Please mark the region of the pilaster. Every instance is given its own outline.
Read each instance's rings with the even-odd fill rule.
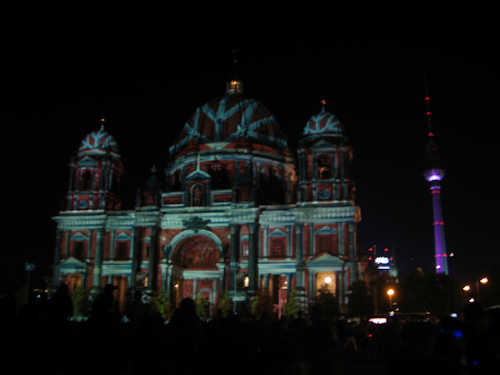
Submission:
[[[150,246],[149,257],[148,270],[149,282],[148,286],[148,290],[152,291],[156,285],[156,269],[155,265],[156,251],[156,236],[155,229],[154,225],[149,227],[150,231],[150,239],[151,237]]]
[[[129,285],[128,283],[129,288],[134,288],[135,286],[136,274],[138,266],[137,251],[139,238],[138,233],[138,228],[134,226],[131,232],[130,247],[131,260],[132,258],[131,274],[128,280]]]
[[[102,272],[102,255],[103,229],[97,229],[96,248],[94,266],[94,270],[93,287],[94,289],[98,289],[100,288]]]
[[[286,258],[287,260],[291,260],[292,255],[292,251],[293,235],[292,236],[293,231],[292,230],[293,226],[289,225],[286,226],[287,230],[287,251]]]
[[[69,256],[70,240],[71,233],[71,230],[66,230],[65,247],[64,249],[65,253],[65,258],[66,260]]]
[[[295,244],[296,264],[296,291],[304,291],[304,235],[303,237],[304,225],[299,223],[295,228],[296,240]]]
[[[248,291],[251,295],[252,294],[256,293],[257,285],[257,256],[255,246],[255,224],[251,223],[252,224],[248,224],[249,228],[249,247],[248,270],[249,282]]]
[[[57,289],[58,285],[57,280],[58,280],[57,275],[58,277],[58,264],[60,260],[61,246],[62,230],[57,229],[59,230],[56,230],[56,240],[55,249],[54,260],[53,279],[53,283],[52,288],[53,290]]]
[[[110,259],[113,260],[115,259],[115,243],[116,231],[114,228],[111,232],[111,236],[110,251]]]
[[[339,222],[338,225],[338,253],[339,257],[343,258],[344,256],[345,251],[344,246],[344,224],[343,222]]]
[[[235,295],[236,293],[236,287],[237,287],[236,283],[237,273],[239,268],[238,255],[239,244],[238,231],[238,224],[230,224],[231,234],[230,244],[231,248],[230,257],[230,273],[229,288],[229,292]]]

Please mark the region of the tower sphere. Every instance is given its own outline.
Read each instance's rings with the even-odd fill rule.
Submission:
[[[440,168],[432,168],[434,169],[429,169],[424,171],[423,173],[424,177],[428,182],[437,181],[441,181],[444,177],[446,172],[444,169]]]

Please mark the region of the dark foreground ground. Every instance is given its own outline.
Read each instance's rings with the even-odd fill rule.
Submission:
[[[203,322],[192,308],[180,309],[167,325],[160,315],[139,303],[127,312],[131,320],[125,323],[118,314],[106,308],[99,313],[96,304],[89,319],[80,322],[72,321],[55,310],[45,313],[39,309],[24,308],[15,316],[5,316],[0,321],[3,367],[17,374],[100,374],[115,375],[160,374],[218,374],[300,375],[415,374],[449,374],[470,375],[492,373],[492,368],[500,369],[499,317],[477,305],[468,305],[464,321],[448,317],[438,323],[427,321],[401,322],[396,319],[381,325],[374,325],[364,320],[358,323],[325,319],[319,310],[309,318],[279,320],[265,314],[258,319],[249,313],[231,314],[226,317],[218,316]]]

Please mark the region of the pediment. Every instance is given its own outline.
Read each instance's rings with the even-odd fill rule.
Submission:
[[[335,146],[334,144],[329,142],[322,139],[323,140],[320,140],[311,147],[312,150],[323,149],[327,149],[325,148],[331,149]]]
[[[86,241],[90,238],[88,236],[80,232],[78,232],[73,235],[72,235],[70,239],[73,241]]]
[[[269,235],[270,237],[273,236],[286,236],[286,235],[281,229],[277,229],[275,230]]]
[[[88,267],[87,263],[78,259],[74,257],[69,257],[59,262],[59,267],[68,268],[73,268],[77,269],[82,267],[87,268],[89,268]]]
[[[91,157],[90,156],[86,156],[77,162],[80,167],[89,166],[95,166],[97,165],[97,161]]]
[[[126,240],[130,240],[130,236],[127,234],[123,232],[121,233],[117,236],[116,236],[115,240],[122,240],[122,241]]]
[[[337,232],[337,230],[329,226],[324,226],[316,231],[315,230],[315,234],[336,234]]]
[[[306,262],[306,263],[309,267],[320,267],[341,266],[345,262],[343,259],[328,253],[324,253],[317,256],[311,260]]]
[[[189,181],[196,180],[194,181],[205,180],[210,179],[211,177],[209,174],[201,170],[196,170],[185,178]]]

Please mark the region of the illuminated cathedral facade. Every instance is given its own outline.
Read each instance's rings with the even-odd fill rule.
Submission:
[[[307,309],[314,301],[320,288],[327,288],[337,299],[341,310],[345,312],[349,287],[355,281],[363,278],[365,263],[358,261],[356,251],[356,225],[361,219],[360,208],[355,205],[355,190],[351,175],[352,150],[339,119],[324,108],[306,122],[295,159],[288,147],[286,138],[272,114],[258,101],[244,96],[242,82],[236,78],[228,82],[225,95],[210,101],[196,111],[183,127],[177,141],[169,150],[169,162],[162,176],[153,168],[151,177],[138,192],[134,210],[123,210],[120,189],[124,168],[116,139],[105,130],[104,118],[100,129],[89,134],[82,140],[77,154],[70,161],[70,176],[65,209],[53,218],[58,224],[54,264],[54,285],[64,282],[72,288],[80,284],[92,293],[109,283],[117,285],[116,298],[123,303],[127,292],[139,288],[150,294],[163,289],[175,306],[185,297],[208,299],[213,306],[217,306],[226,290],[234,301],[246,301],[259,290],[268,292],[277,303],[293,290]]]

